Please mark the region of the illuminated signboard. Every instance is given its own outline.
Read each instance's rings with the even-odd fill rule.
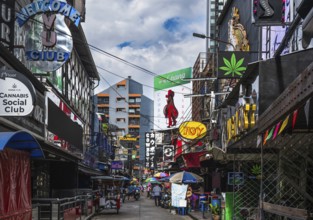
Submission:
[[[182,123],[179,128],[179,134],[182,138],[191,140],[200,139],[204,137],[207,133],[207,129],[205,125],[199,122],[193,121],[188,121]]]
[[[54,71],[60,68],[70,57],[73,46],[72,36],[67,24],[65,22],[65,16],[77,26],[79,25],[81,16],[77,10],[70,5],[64,0],[38,0],[25,6],[16,15],[16,21],[20,27],[25,26],[28,36],[26,36],[25,48],[27,61],[32,63],[32,71],[36,73]],[[27,21],[28,25],[24,25]]]

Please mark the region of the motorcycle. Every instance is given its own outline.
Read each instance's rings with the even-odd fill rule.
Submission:
[[[137,188],[132,191],[128,193],[125,193],[123,196],[123,204],[125,201],[126,197],[128,197],[128,201],[130,197],[134,197],[134,198],[137,202],[140,198],[140,190],[141,189]]]
[[[164,195],[163,195],[161,200],[160,201],[160,205],[162,208],[166,208],[166,209],[170,208],[171,204],[171,197],[170,193],[164,193]]]

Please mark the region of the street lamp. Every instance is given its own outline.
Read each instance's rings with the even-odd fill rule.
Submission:
[[[209,37],[203,34],[193,33],[193,36],[196,37],[200,38],[205,39],[207,38],[212,40],[215,41],[230,45],[232,46],[234,51],[236,51],[235,47],[232,43],[218,39]]]

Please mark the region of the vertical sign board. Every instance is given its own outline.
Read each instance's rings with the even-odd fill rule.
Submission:
[[[29,80],[22,74],[14,70],[1,70],[0,73],[0,116],[26,116],[32,113],[35,105],[36,96],[36,92],[33,86]]]
[[[145,167],[147,168],[154,169],[155,167],[155,163],[154,165],[155,159],[155,146],[156,148],[155,139],[155,133],[153,132],[146,132],[145,135],[145,144],[146,150],[145,163]]]
[[[14,10],[15,6],[15,0],[0,0],[0,42],[12,52],[13,51],[14,41],[14,25],[15,19],[14,14],[15,14]]]

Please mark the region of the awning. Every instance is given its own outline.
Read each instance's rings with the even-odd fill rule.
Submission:
[[[44,158],[44,155],[40,145],[34,137],[30,134],[24,131],[18,131],[16,132],[0,132],[0,150],[2,150],[7,147],[10,148],[20,150],[29,151],[32,158]]]
[[[185,162],[185,167],[188,168],[198,168],[202,167],[200,165],[200,159],[199,159],[202,155],[207,153],[207,151],[203,151],[199,152],[194,152],[183,154],[182,155],[183,158]]]
[[[104,175],[104,172],[100,170],[86,165],[82,163],[78,163],[78,170],[81,172],[91,176],[99,176]]]

